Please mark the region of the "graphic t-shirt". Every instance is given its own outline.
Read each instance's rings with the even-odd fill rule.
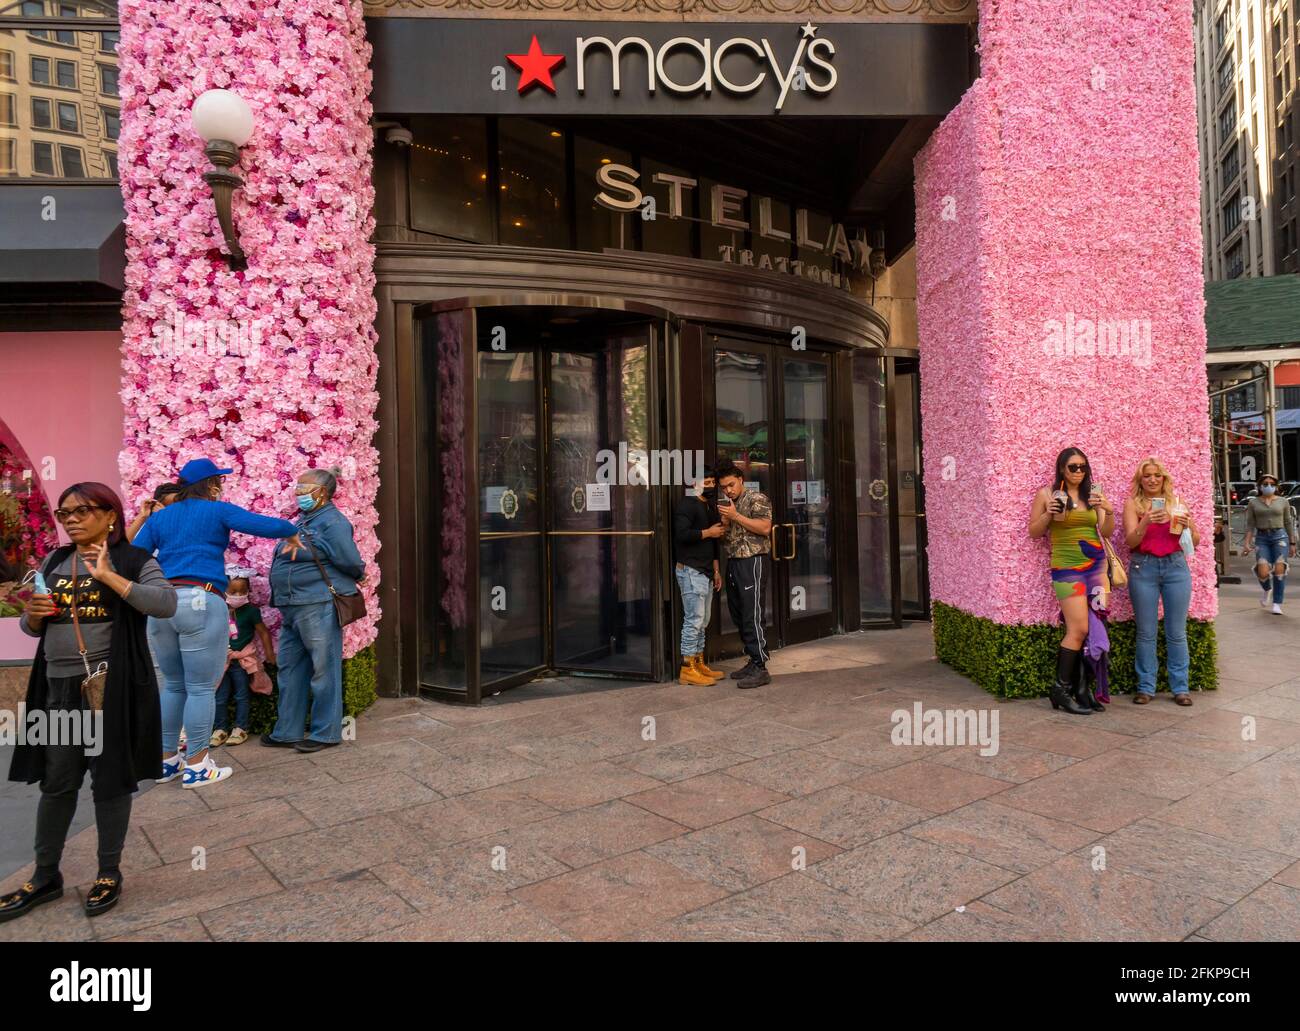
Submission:
[[[770,541],[768,536],[754,533],[734,521],[728,524],[723,540],[724,550],[728,558],[745,558],[768,553],[770,549]],[[767,496],[757,491],[746,490],[735,503],[736,513],[751,519],[770,519],[772,514],[772,505]]]
[[[247,602],[244,606],[229,610],[230,614],[231,635],[228,648],[233,651],[240,651],[253,640],[255,627],[263,621],[259,608]]]

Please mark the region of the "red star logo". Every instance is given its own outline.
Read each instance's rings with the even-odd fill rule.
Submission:
[[[534,34],[527,54],[519,55],[507,55],[507,60],[521,71],[518,91],[521,95],[534,85],[540,84],[554,94],[556,90],[551,75],[552,70],[563,64],[565,60],[564,55],[549,55],[544,53],[536,35]]]

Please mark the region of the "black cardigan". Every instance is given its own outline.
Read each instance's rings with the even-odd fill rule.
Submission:
[[[161,778],[161,724],[158,688],[146,636],[147,618],[111,591],[103,592],[112,608],[112,626],[103,712],[103,749],[98,758],[92,796],[99,802],[136,791],[139,781]],[[19,743],[15,747],[8,780],[29,783],[41,781],[45,770],[45,746]],[[128,580],[137,581],[150,554],[124,541],[110,547],[110,556],[114,569]],[[43,630],[28,685],[26,704],[28,714],[47,707],[47,685]],[[46,568],[58,568],[74,550],[70,544],[57,550],[49,559]]]

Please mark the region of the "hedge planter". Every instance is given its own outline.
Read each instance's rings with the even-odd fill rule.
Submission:
[[[933,629],[937,658],[968,677],[991,694],[1001,697],[1046,697],[1056,670],[1055,656],[1063,632],[1058,624],[1004,625],[939,602],[933,602]],[[1190,657],[1190,685],[1193,690],[1214,690],[1217,686],[1217,648],[1213,622],[1189,619],[1187,629]],[[1137,688],[1135,665],[1135,622],[1126,621],[1107,625],[1111,644],[1110,663],[1110,692],[1129,693]],[[1159,691],[1168,691],[1163,621],[1158,629]]]

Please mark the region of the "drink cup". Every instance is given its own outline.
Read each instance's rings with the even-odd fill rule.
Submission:
[[[1053,513],[1053,521],[1064,521],[1067,513],[1069,500],[1068,493],[1059,490],[1052,493],[1053,501],[1060,501],[1062,506],[1062,511]]]
[[[1186,507],[1180,503],[1176,502],[1170,511],[1171,517],[1170,532],[1175,535],[1180,535],[1187,526],[1187,517],[1188,513]]]

